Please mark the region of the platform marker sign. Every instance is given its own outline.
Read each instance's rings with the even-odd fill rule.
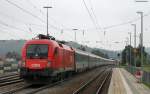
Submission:
[[[135,72],[135,76],[138,80],[138,82],[141,82],[143,74],[143,71],[142,70],[138,70]]]

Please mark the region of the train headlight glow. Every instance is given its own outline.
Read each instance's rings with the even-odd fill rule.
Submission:
[[[25,61],[19,61],[18,64],[19,67],[25,67]]]

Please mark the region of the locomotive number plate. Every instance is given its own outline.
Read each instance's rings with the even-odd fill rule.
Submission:
[[[41,66],[39,65],[41,64],[32,64],[31,66],[36,68]]]

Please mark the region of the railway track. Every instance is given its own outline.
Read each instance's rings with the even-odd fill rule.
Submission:
[[[13,94],[11,93],[16,94],[34,94],[38,92],[46,89],[49,88],[60,85],[61,84],[67,81],[72,79],[74,77],[79,75],[75,75],[75,76],[67,78],[63,80],[51,83],[47,85],[41,86],[37,88],[32,88],[32,85],[30,85],[26,87],[27,86],[20,88],[16,88],[15,90],[11,90],[3,93],[1,94]]]
[[[55,83],[47,86],[42,87],[34,91],[34,90],[29,93],[26,93],[26,94],[33,94],[46,89],[48,88],[54,87],[59,85],[62,84],[62,81],[61,81],[55,84]],[[108,74],[110,70],[110,69],[109,70],[106,68],[104,71],[101,71],[100,73],[94,77],[94,79],[90,79],[91,82],[92,80],[95,81],[96,78],[100,77],[100,75],[106,77],[106,78],[109,77],[109,75],[106,77],[106,72]],[[65,93],[65,91],[64,92],[62,92],[62,94],[72,94],[72,93]],[[84,94],[84,93],[75,93],[75,94]],[[108,80],[107,79],[102,83],[105,84],[104,82]],[[57,93],[55,92],[56,94],[60,94],[60,93]],[[90,94],[90,93],[85,93],[85,94]],[[95,93],[91,93],[91,94],[95,94]],[[102,93],[102,94],[105,94],[105,93]],[[103,78],[102,80],[104,80]],[[65,80],[63,82],[65,82]],[[68,79],[67,79],[68,82]],[[84,87],[84,86],[81,86]],[[97,88],[98,89],[98,87]],[[103,73],[104,73],[104,74]],[[103,75],[102,74],[103,74]],[[89,82],[89,81],[88,81]],[[103,86],[103,85],[102,85]],[[71,87],[70,87],[71,88]],[[82,90],[81,90],[82,91]],[[96,92],[96,91],[95,91]],[[45,92],[46,93],[46,92]],[[42,93],[41,93],[42,94]]]
[[[96,92],[96,94],[106,94],[110,83],[112,73],[112,69],[111,72],[110,72],[106,75],[107,76],[103,78],[105,79],[101,82],[103,83],[101,84]]]
[[[61,84],[61,83],[66,81],[70,79],[64,79],[66,80],[62,80],[57,82],[51,83],[47,85],[41,86],[37,88],[32,89],[34,88],[30,88],[33,86],[31,84],[27,84],[22,86],[23,87],[19,87],[15,89],[8,91],[0,93],[1,94],[33,94],[42,90],[55,86]]]
[[[0,83],[13,80],[18,79],[20,79],[19,75],[13,75],[9,76],[0,78]]]
[[[64,79],[66,80],[63,80],[53,83],[43,86],[39,88],[33,90],[25,94],[33,94],[45,89],[58,85],[68,80],[69,79]]]
[[[9,90],[5,92],[0,93],[1,94],[13,94],[18,91],[22,90],[29,87],[30,86],[32,85],[30,84],[25,84],[17,88],[10,90]]]
[[[13,80],[0,83],[0,87],[3,86],[12,84],[20,82],[23,82],[25,80],[21,79],[15,79],[17,80]]]
[[[111,69],[105,69],[105,70],[101,72],[97,75],[95,76],[86,83],[79,88],[74,91],[73,94],[107,94],[105,92],[101,93],[103,90],[103,88],[105,84],[109,79],[111,76]]]
[[[3,86],[16,83],[19,82],[25,81],[24,80],[20,78],[18,73],[15,74],[12,74],[8,75],[0,76],[0,87]]]
[[[21,85],[20,83],[20,86],[15,86],[14,84],[14,88],[10,89],[7,89],[2,92],[0,92],[0,94],[33,94],[41,91],[52,87],[61,85],[62,83],[71,79],[73,78],[71,77],[60,81],[51,83],[47,85],[42,86],[44,85],[35,88],[33,85],[29,84],[25,83],[27,84],[23,84]],[[90,84],[95,83],[96,79],[98,81],[97,78],[98,79],[102,81],[98,82],[99,84],[96,88],[97,89],[93,92],[95,92],[94,94],[99,94],[99,92],[105,91],[106,90],[102,90],[106,88],[105,84],[110,77],[111,71],[110,73],[111,69],[106,68],[106,70],[104,67],[103,72],[102,70],[99,74],[98,72],[98,75],[95,75],[94,78],[90,79],[91,80],[86,83],[88,84],[83,86],[79,88],[82,88],[77,90],[72,94],[92,94],[94,93],[83,93],[88,91],[87,89],[91,87]],[[9,86],[13,85],[12,83],[11,85],[7,85]],[[105,94],[106,93],[102,93],[100,94]],[[5,88],[7,86],[6,84]],[[73,77],[74,79],[74,76]],[[15,77],[14,78],[15,80]]]
[[[17,73],[9,73],[7,74],[0,75],[0,79],[5,78],[12,76],[20,75]]]

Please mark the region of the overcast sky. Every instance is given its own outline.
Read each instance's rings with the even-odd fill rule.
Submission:
[[[143,11],[145,16],[144,17],[144,46],[150,47],[150,38],[149,40],[150,32],[150,2],[144,3],[138,3],[133,0],[84,0],[88,9],[89,8],[90,16],[84,4],[83,0],[0,0],[0,40],[11,39],[30,39],[34,37],[40,33],[46,34],[46,9],[43,8],[43,6],[51,6],[54,8],[49,9],[49,33],[53,36],[60,40],[75,41],[74,32],[72,29],[79,29],[76,32],[77,37],[76,38],[76,42],[84,44],[93,47],[97,47],[112,50],[119,50],[124,48],[126,38],[129,37],[128,32],[132,32],[132,46],[133,44],[134,28],[130,24],[137,24],[137,44],[139,43],[140,23],[140,15],[135,12],[139,11]],[[94,22],[91,20],[94,19]],[[92,17],[91,19],[90,14]],[[83,33],[84,30],[84,35]]]

